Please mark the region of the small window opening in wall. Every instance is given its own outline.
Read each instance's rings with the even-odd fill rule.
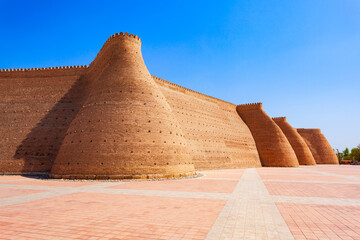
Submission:
[[[102,163],[101,161],[101,165],[104,165],[103,161]]]

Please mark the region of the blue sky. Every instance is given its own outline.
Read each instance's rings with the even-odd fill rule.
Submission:
[[[176,1],[48,1],[8,1],[0,0],[0,68],[23,68],[90,64],[106,39],[111,35],[118,32],[129,32],[138,35],[142,40],[142,52],[150,73],[165,79],[200,92],[238,104],[253,102],[263,102],[264,109],[271,117],[287,116],[289,123],[295,127],[320,128],[335,149],[353,148],[360,143],[360,7],[360,0],[280,0]]]

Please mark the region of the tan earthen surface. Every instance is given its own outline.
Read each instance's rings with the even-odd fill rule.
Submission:
[[[279,126],[287,138],[293,149],[295,153],[300,165],[315,165],[316,163],[314,158],[309,148],[302,137],[301,136],[297,131],[297,130],[290,125],[287,121],[286,117],[279,117],[277,118],[272,118],[275,123]]]
[[[255,142],[248,127],[239,117],[236,111],[236,105],[198,93],[156,77],[153,77],[160,87],[178,120],[185,135],[193,162],[197,169],[235,168],[242,167],[260,167],[261,165]]]
[[[86,77],[92,78],[91,89],[90,93],[76,117],[71,123],[51,171],[51,175],[56,178],[145,178],[182,176],[193,175],[195,171],[185,138],[178,122],[166,100],[159,88],[153,80],[144,63],[141,52],[141,42],[138,37],[119,34],[112,37],[107,41],[89,68]]]
[[[263,166],[282,167],[298,167],[299,165],[297,158],[294,151],[291,146],[288,140],[280,128],[276,124],[264,111],[262,107],[262,103],[254,103],[250,104],[238,105],[236,109],[239,114],[244,121],[248,126],[255,140],[258,151],[260,156],[261,162]]]
[[[182,176],[195,174],[195,168],[204,169],[251,167],[268,166],[298,166],[295,154],[285,136],[280,129],[263,111],[261,106],[254,111],[248,111],[249,107],[243,107],[193,91],[151,75],[146,68],[141,53],[141,41],[137,36],[126,34],[115,34],[108,39],[90,66],[59,67],[24,69],[0,69],[0,173],[50,173],[54,178],[148,178]]]
[[[339,164],[338,160],[334,151],[327,140],[323,134],[322,134],[320,129],[308,129],[298,128],[297,130],[298,132],[303,138],[309,147],[315,160],[317,164]]]
[[[73,67],[64,69],[55,68],[24,70],[0,71],[0,172],[9,173],[49,172],[70,123],[77,113],[82,101],[81,97],[83,92],[84,86],[80,76],[86,71],[86,67]]]

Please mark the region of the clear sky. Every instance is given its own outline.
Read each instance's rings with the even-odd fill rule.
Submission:
[[[203,93],[238,104],[254,102],[263,102],[264,109],[271,117],[287,116],[289,123],[298,128],[320,128],[333,147],[342,150],[346,147],[352,148],[360,143],[360,0],[248,0],[198,1],[194,0],[148,1],[64,1],[32,1],[0,0],[0,68],[25,68],[76,65],[87,65],[92,61],[106,39],[111,35],[118,32],[127,32],[137,34],[142,40],[142,52],[150,73],[170,81]]]

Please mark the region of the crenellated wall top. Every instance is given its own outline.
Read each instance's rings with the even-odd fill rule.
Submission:
[[[273,117],[272,119],[275,121],[286,121],[287,120],[286,117]]]
[[[256,102],[258,103],[252,103],[237,105],[237,109],[240,110],[246,111],[247,110],[262,109],[262,103],[260,102]]]
[[[53,70],[60,69],[64,70],[65,69],[85,69],[89,67],[86,65],[78,65],[76,66],[68,66],[52,67],[32,68],[28,68],[10,69],[0,69],[0,72],[21,72],[38,71]]]
[[[168,81],[160,78],[156,76],[152,75],[152,77],[155,81],[164,83],[165,84],[170,85],[176,88],[190,92],[196,95],[202,96],[204,98],[211,99],[222,102],[223,103],[233,105],[235,104],[216,98],[202,93],[186,88],[174,83]]]
[[[300,133],[304,133],[317,134],[321,134],[321,129],[317,129],[303,128],[299,128],[296,130]]]

